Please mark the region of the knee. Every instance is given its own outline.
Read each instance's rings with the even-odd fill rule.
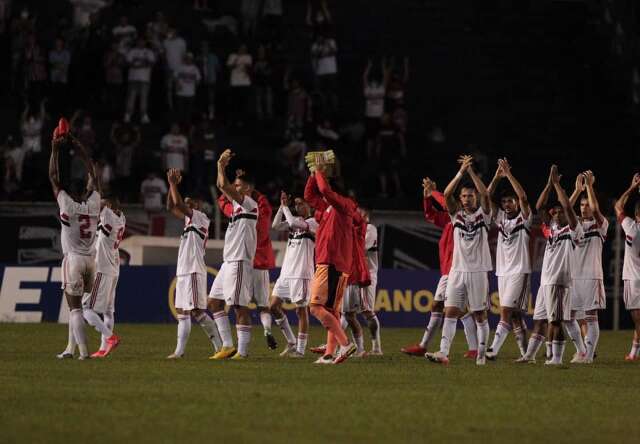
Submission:
[[[312,304],[310,307],[310,311],[313,316],[317,318],[319,318],[322,314],[324,311],[324,307],[321,306],[316,304]]]

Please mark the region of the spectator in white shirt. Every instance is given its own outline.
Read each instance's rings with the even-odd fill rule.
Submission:
[[[169,28],[166,39],[163,41],[163,45],[166,63],[165,68],[165,74],[167,97],[167,102],[171,110],[174,105],[173,101],[175,74],[176,70],[182,65],[187,46],[185,40],[178,35],[175,28]]]
[[[325,104],[330,106],[329,112],[337,110],[337,97],[336,93],[337,79],[337,63],[336,58],[337,50],[336,41],[319,33],[315,41],[311,47],[312,64],[315,76],[316,90],[322,94]]]
[[[363,74],[363,93],[365,100],[365,121],[367,144],[367,152],[369,159],[373,159],[376,139],[378,135],[380,128],[381,119],[384,114],[385,108],[386,89],[390,78],[390,67],[384,59],[381,64],[381,75],[371,75],[372,63],[371,59],[369,59]]]
[[[194,57],[192,53],[186,53],[184,57],[184,61],[176,70],[174,74],[176,82],[176,100],[178,116],[189,124],[193,115],[194,105],[197,85],[201,82],[201,75],[199,69],[194,63]]]
[[[126,58],[129,65],[128,86],[126,110],[124,118],[125,122],[129,123],[134,110],[136,99],[140,97],[140,111],[142,123],[149,123],[149,118],[147,112],[148,97],[150,85],[152,67],[156,60],[155,54],[145,46],[145,41],[141,38],[139,38],[135,47],[128,52]]]
[[[53,104],[53,110],[57,113],[62,111],[63,104],[67,101],[66,93],[67,89],[69,67],[71,60],[71,53],[66,47],[64,39],[58,36],[55,41],[55,47],[50,51],[48,56],[49,60],[49,66],[51,93]]]
[[[180,126],[175,122],[171,126],[170,132],[161,138],[161,148],[163,156],[163,165],[165,170],[167,169],[174,168],[183,171],[183,172],[188,170],[188,157],[189,153],[188,140],[186,136],[182,134]]]
[[[133,162],[136,150],[140,144],[141,138],[140,129],[136,126],[124,125],[119,122],[114,122],[110,134],[110,138],[115,151],[115,156],[116,176],[118,180],[119,195],[127,200],[130,195],[133,188],[132,178]]]
[[[121,16],[119,22],[119,24],[112,29],[112,34],[115,40],[119,45],[119,49],[123,54],[127,54],[129,50],[138,36],[137,30],[134,26],[130,25],[127,16]]]
[[[74,8],[74,26],[77,28],[82,28],[87,27],[90,23],[90,16],[98,12],[108,4],[108,2],[103,0],[70,0],[70,2]]]
[[[140,193],[144,208],[147,211],[149,219],[149,234],[160,236],[164,235],[165,218],[163,213],[164,207],[163,200],[168,191],[164,180],[160,179],[155,172],[151,172],[141,184]]]
[[[248,52],[246,44],[242,44],[239,48],[237,52],[230,54],[227,60],[227,67],[231,70],[230,74],[231,98],[230,109],[232,122],[239,127],[243,126],[243,120],[247,112],[247,108],[250,95],[250,89],[252,84],[251,75],[251,71],[253,63],[252,57]]]
[[[241,0],[242,29],[246,37],[251,38],[255,34],[257,25],[257,20],[259,13],[261,0]]]
[[[216,54],[209,49],[209,45],[207,41],[203,41],[201,45],[201,50],[198,57],[198,64],[201,70],[203,81],[203,89],[206,94],[206,98],[208,117],[212,121],[215,117],[215,110],[216,88],[217,82],[221,69],[220,62]]]

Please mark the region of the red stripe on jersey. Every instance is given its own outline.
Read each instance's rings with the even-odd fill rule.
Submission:
[[[66,221],[70,220],[69,219],[69,216],[67,214],[63,213],[62,214],[61,212],[60,217]]]

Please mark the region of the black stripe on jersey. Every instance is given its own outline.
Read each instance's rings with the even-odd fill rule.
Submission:
[[[599,232],[595,231],[591,231],[584,234],[584,238],[596,237],[599,238],[604,244],[605,239],[603,237]]]
[[[627,240],[625,241],[626,245],[629,245],[627,246],[632,247],[632,242],[631,242]]]
[[[110,237],[110,232],[106,230],[104,226],[98,224],[97,231],[101,231],[102,233],[108,237],[109,235]]]
[[[456,223],[454,224],[454,228],[458,228],[464,231],[469,232],[473,232],[479,229],[480,228],[484,228],[488,230],[487,226],[486,225],[483,220],[483,222],[478,223],[468,228],[467,226],[460,223]]]
[[[205,239],[205,235],[199,231],[196,227],[192,226],[188,226],[190,227],[186,227],[183,231],[183,235],[187,235],[189,231],[190,232],[192,231],[195,233],[203,240]]]
[[[526,235],[530,235],[530,231],[524,224],[520,224],[515,227],[512,230],[508,236],[504,231],[502,226],[498,226],[498,231],[506,238],[522,230],[523,230],[528,234]]]
[[[61,218],[60,220],[61,224],[67,226],[65,227],[70,227],[70,223],[66,221]]]
[[[312,241],[313,242],[315,242],[315,235],[309,232],[303,232],[305,233],[293,234],[289,234],[288,238],[289,240],[300,239],[308,239]]]
[[[379,251],[378,247],[376,246],[374,246],[370,248],[366,251],[371,252],[375,252]]]
[[[232,223],[236,221],[236,220],[243,219],[257,220],[257,215],[254,214],[242,213],[241,214],[235,215],[230,219],[231,224]]]

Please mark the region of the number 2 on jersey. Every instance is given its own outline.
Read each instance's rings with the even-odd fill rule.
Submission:
[[[80,237],[82,239],[90,239],[91,237],[91,232],[89,231],[91,224],[90,216],[88,215],[78,215],[78,222],[81,224],[79,225]]]

